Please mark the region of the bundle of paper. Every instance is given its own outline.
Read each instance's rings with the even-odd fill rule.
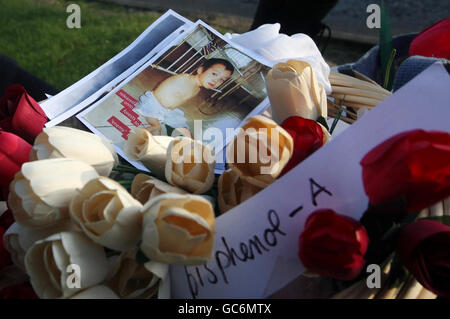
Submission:
[[[366,77],[360,76],[360,78],[353,77],[337,72],[331,72],[329,77],[333,92],[329,96],[333,98],[328,100],[328,107],[330,116],[336,116],[338,112],[342,111],[344,113],[340,118],[348,123],[353,123],[358,117],[358,112],[361,109],[371,109],[376,106],[392,94],[373,81]]]

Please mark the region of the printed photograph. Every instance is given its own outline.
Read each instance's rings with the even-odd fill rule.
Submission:
[[[268,104],[264,79],[269,68],[235,48],[223,39],[208,29],[206,25],[197,23],[194,29],[175,44],[171,45],[128,82],[117,89],[105,99],[96,103],[78,116],[81,120],[111,140],[121,149],[133,127],[143,127],[155,135],[171,135],[173,130],[179,128],[194,134],[194,120],[202,120],[203,131],[210,127],[220,128],[225,136],[226,128],[237,128],[247,115],[262,112]]]

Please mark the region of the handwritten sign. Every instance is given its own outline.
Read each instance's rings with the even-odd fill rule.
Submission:
[[[391,136],[406,130],[418,129],[449,131],[450,127],[450,76],[442,65],[438,63],[433,65],[355,123],[297,167],[255,196],[216,219],[215,250],[211,259],[206,265],[185,267],[181,265],[175,265],[171,267],[172,298],[264,298],[281,289],[305,271],[298,257],[298,238],[310,213],[319,208],[331,208],[342,214],[360,219],[369,201],[364,193],[359,162],[364,155],[374,147]]]

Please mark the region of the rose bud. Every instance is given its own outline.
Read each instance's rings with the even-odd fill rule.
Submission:
[[[403,197],[406,201],[406,208],[408,212],[419,211],[447,198],[450,194],[450,133],[434,131],[412,130],[395,135],[377,146],[367,153],[361,161],[363,182],[365,191],[369,198],[370,203],[374,205],[387,203]]]
[[[0,101],[0,128],[4,130],[15,134],[21,137],[31,144],[33,143],[34,139],[42,130],[47,120],[45,113],[39,105],[26,91],[22,86],[17,84],[11,86],[6,89]]]
[[[41,240],[54,234],[64,231],[71,231],[76,229],[69,219],[64,222],[54,226],[37,228],[25,227],[22,226],[16,222],[9,227],[3,237],[4,246],[10,254],[12,262],[19,268],[25,271],[24,258],[27,251],[36,241]]]
[[[151,200],[144,205],[143,210],[144,215],[143,220],[143,231],[142,242],[140,247],[143,252],[150,260],[155,261],[172,264],[177,264],[196,265],[206,263],[213,253],[214,233],[215,218],[213,209],[211,203],[207,200],[200,196],[194,195],[164,194]]]
[[[103,247],[93,242],[82,233],[78,232],[61,232],[34,243],[25,255],[25,267],[35,292],[42,299],[67,298],[83,290],[96,285],[104,281],[109,271],[109,267]],[[77,265],[78,270],[74,268],[69,271],[68,265]],[[79,289],[76,281],[74,280],[79,280]]]
[[[21,169],[22,164],[28,162],[29,154],[31,150],[31,145],[27,142],[18,136],[14,134],[2,131],[0,131],[0,187],[7,188],[13,179],[15,174]]]
[[[450,35],[449,31],[450,27],[450,17],[446,17],[423,30],[418,34],[415,37],[411,42],[409,46],[409,56],[421,56],[426,57],[450,59]]]
[[[137,174],[133,180],[131,187],[131,195],[138,200],[141,204],[145,204],[149,200],[159,195],[168,193],[187,194],[187,192],[181,189],[159,180],[151,176],[143,174]]]
[[[42,132],[36,137],[33,148],[30,154],[30,161],[40,160],[54,158],[73,158],[84,162],[90,165],[96,169],[99,175],[107,176],[111,173],[112,169],[118,162],[118,158],[115,150],[111,142],[91,133],[68,127],[56,126],[49,128],[44,128]]]
[[[238,174],[236,174],[233,170],[229,169],[222,174],[219,178],[218,183],[218,203],[221,214],[227,211],[240,204],[259,192],[262,189],[243,180]]]
[[[104,285],[97,285],[99,286],[94,286],[80,292],[75,295],[72,296],[68,299],[120,299],[114,292],[112,289]]]
[[[164,136],[158,136],[150,134],[146,129],[136,128],[130,132],[128,139],[125,143],[124,150],[126,156],[135,161],[139,161],[152,172],[151,173],[161,179],[165,178],[165,172],[167,157],[168,159],[167,151],[169,144],[173,141],[174,137]]]
[[[291,60],[276,64],[268,73],[266,77],[266,84],[272,112],[272,117],[276,123],[280,124],[288,118],[292,116],[299,116],[307,119],[316,120],[321,116],[326,119],[327,117],[327,99],[325,90],[321,84],[317,81],[313,68],[307,62],[296,60]]]
[[[176,137],[170,144],[168,148],[168,153],[169,157],[166,163],[165,172],[165,176],[168,183],[182,188],[187,191],[197,194],[202,194],[208,191],[213,185],[214,181],[215,157],[210,147],[192,139],[184,137]]]
[[[314,212],[308,217],[303,231],[299,238],[299,257],[305,267],[311,272],[341,280],[351,280],[357,277],[360,273],[365,263],[364,256],[367,250],[369,242],[369,238],[364,226],[357,221],[349,217],[337,214],[332,209],[319,209]]]
[[[300,163],[323,145],[329,141],[331,137],[327,130],[318,122],[297,116],[292,116],[284,121],[281,126],[290,134],[294,142],[294,149],[292,157],[284,168],[281,176],[285,174]]]
[[[74,223],[81,228],[86,235],[95,242],[101,245],[114,250],[123,251],[129,250],[136,246],[141,237],[142,219],[141,209],[142,205],[129,194],[125,188],[115,181],[103,176],[90,181],[72,198],[69,208],[71,218]]]
[[[258,187],[263,188],[274,182],[290,159],[293,151],[293,139],[284,129],[271,120],[263,116],[255,116],[248,119],[244,124],[234,139],[227,147],[227,162],[232,170],[240,176],[244,180]]]
[[[408,225],[400,232],[397,242],[397,251],[405,266],[420,283],[427,289],[444,298],[450,298],[450,227],[439,222],[428,220],[420,220]]]
[[[68,207],[72,197],[76,195],[76,190],[83,187],[88,181],[99,176],[93,167],[81,161],[70,159],[61,158],[59,159],[49,159],[25,163],[22,167],[21,171],[16,174],[14,179],[10,185],[10,191],[8,204],[12,211],[15,219],[21,225],[32,227],[42,227],[55,224],[69,218]]]
[[[110,286],[120,298],[131,299],[149,299],[157,294],[160,286],[162,282],[168,275],[169,268],[168,264],[154,262],[150,261],[143,264],[138,264],[136,261],[136,253],[137,249],[122,253],[117,262],[118,269],[116,271],[114,275],[108,282]]]

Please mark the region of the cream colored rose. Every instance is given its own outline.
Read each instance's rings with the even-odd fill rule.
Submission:
[[[326,119],[327,117],[327,99],[325,89],[317,80],[313,69],[307,62],[296,60],[289,60],[289,61],[276,64],[268,73],[266,77],[266,84],[272,112],[272,117],[274,121],[281,125],[284,120],[294,115],[309,119],[316,120],[321,116]]]
[[[182,188],[195,194],[201,194],[207,192],[212,186],[214,182],[215,157],[210,147],[190,138],[181,137],[177,137],[169,144],[168,151],[169,157],[166,163],[165,172],[166,180],[171,184]]]
[[[104,285],[97,285],[99,286],[94,286],[82,291],[75,295],[69,298],[72,299],[120,299],[110,288]]]
[[[56,233],[59,233],[63,231],[70,231],[76,229],[70,220],[67,220],[54,226],[37,228],[31,227],[24,227],[16,222],[11,225],[3,236],[3,242],[4,246],[8,251],[14,264],[21,269],[25,271],[24,260],[25,254],[32,245],[37,241],[45,238]]]
[[[172,264],[180,264],[193,265],[205,263],[211,256],[213,251],[215,218],[211,203],[200,196],[194,195],[164,194],[151,200],[144,205],[143,210],[144,215],[143,220],[143,231],[142,242],[140,247],[143,252],[150,260],[155,261]]]
[[[62,158],[57,158],[30,162],[23,164],[21,171],[16,174],[14,179],[10,185],[10,191],[8,201],[10,207],[17,222],[22,225],[32,227],[46,227],[60,222],[65,219],[69,218],[68,206],[71,200],[76,194],[76,189],[82,188],[87,182],[99,176],[95,169],[84,162],[78,160]]]
[[[44,128],[42,132],[36,137],[32,151],[30,153],[30,160],[33,161],[54,158],[71,158],[80,160],[94,167],[100,175],[107,176],[111,173],[112,169],[118,162],[118,158],[115,150],[111,142],[104,139],[94,134],[73,128],[61,126],[56,126],[49,128]]]
[[[117,262],[117,269],[113,277],[108,282],[109,285],[120,298],[132,299],[148,299],[156,295],[160,289],[161,286],[168,276],[169,267],[168,264],[154,262],[150,261],[143,264],[138,264],[136,261],[136,249],[130,251],[122,253]]]
[[[93,242],[81,232],[61,232],[34,243],[25,255],[25,267],[27,272],[30,277],[30,281],[36,294],[42,299],[65,298],[69,297],[83,290],[96,285],[104,281],[109,271],[109,267],[103,247]],[[77,287],[79,281],[79,288]],[[78,268],[79,272],[75,269]]]
[[[133,180],[131,187],[131,195],[139,201],[140,203],[145,204],[149,200],[159,195],[167,193],[187,194],[187,192],[181,189],[159,180],[151,176],[143,174],[137,174]]]
[[[136,246],[141,236],[142,223],[141,204],[135,199],[117,182],[109,178],[102,176],[87,183],[72,200],[70,204],[70,215],[74,223],[80,227],[87,236],[95,242],[108,248],[120,251],[126,251]]]
[[[258,187],[263,188],[274,182],[292,156],[293,148],[293,140],[289,133],[273,121],[263,116],[255,116],[248,119],[244,124],[234,139],[227,147],[227,162],[232,170],[244,180]]]
[[[260,188],[243,180],[240,176],[233,171],[234,170],[229,169],[222,174],[219,178],[218,183],[218,203],[221,214],[229,210],[243,202],[259,192],[263,188]]]
[[[145,129],[141,128],[137,128],[131,131],[124,146],[124,151],[127,157],[134,161],[139,161],[152,172],[151,173],[161,179],[165,177],[165,170],[167,157],[167,148],[174,138],[167,136],[159,136],[153,135]]]

